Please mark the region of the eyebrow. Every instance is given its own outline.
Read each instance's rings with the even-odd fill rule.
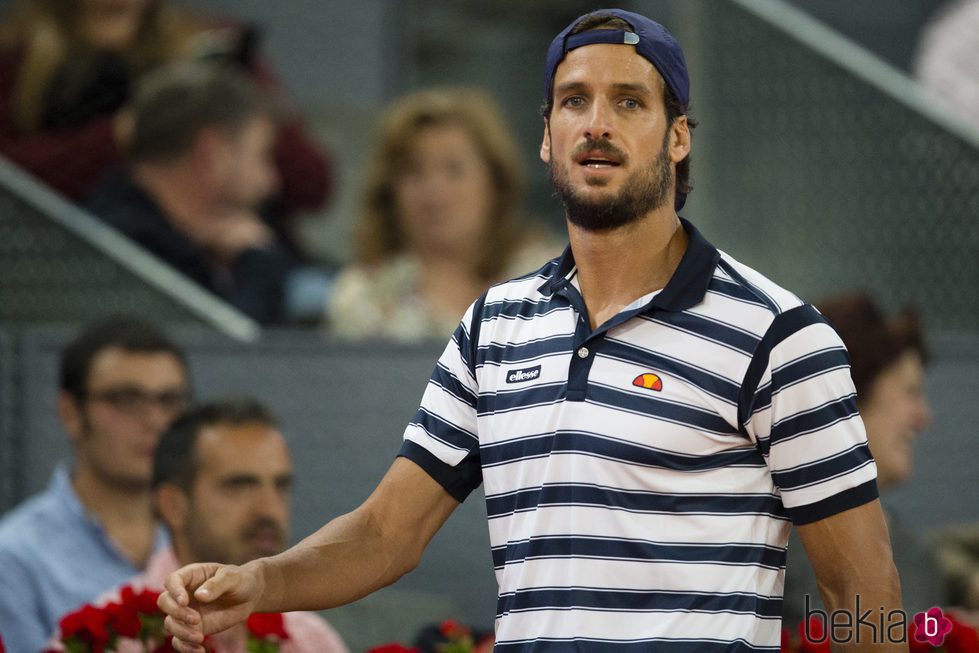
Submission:
[[[260,479],[257,475],[240,473],[241,474],[231,474],[222,478],[220,481],[220,485],[227,486],[256,485],[260,483]]]
[[[611,84],[617,92],[630,92],[639,94],[654,95],[653,89],[648,85],[640,83],[629,83],[624,82]],[[587,89],[589,85],[585,82],[579,81],[573,81],[558,85],[555,90],[555,94],[560,94],[572,92],[579,92]]]
[[[256,485],[261,483],[261,477],[255,474],[243,473],[232,473],[220,479],[219,483],[224,486],[243,485]],[[275,476],[272,480],[276,485],[291,484],[294,478],[293,474],[289,473],[283,473]]]

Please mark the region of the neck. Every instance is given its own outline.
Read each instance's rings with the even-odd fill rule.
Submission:
[[[688,237],[670,203],[668,209],[658,210],[620,228],[608,231],[589,231],[568,222],[569,237],[577,268],[579,285],[587,308],[592,329],[602,324],[640,297],[663,288],[673,275],[687,247]]]
[[[76,494],[87,511],[97,517],[110,536],[118,540],[121,532],[141,527],[153,532],[155,522],[152,507],[149,486],[142,488],[110,482],[100,477],[90,468],[79,464],[73,473],[71,481]]]

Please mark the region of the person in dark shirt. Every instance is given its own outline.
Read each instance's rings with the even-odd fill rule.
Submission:
[[[275,107],[247,77],[230,67],[213,64],[184,64],[162,70],[147,79],[134,101],[131,139],[125,167],[101,182],[85,204],[90,211],[169,264],[259,322],[267,325],[281,320],[284,283],[291,259],[271,229],[259,217],[259,208],[280,186],[273,155],[277,123]]]

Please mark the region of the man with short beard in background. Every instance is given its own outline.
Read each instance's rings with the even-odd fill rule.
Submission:
[[[183,565],[210,560],[239,566],[261,557],[274,555],[286,548],[290,523],[290,499],[293,477],[290,450],[271,413],[260,403],[249,398],[209,402],[191,409],[165,433],[156,452],[153,471],[153,501],[158,514],[170,533],[173,548],[163,548],[149,562],[145,572],[128,582],[135,587],[161,590],[166,576]],[[288,638],[280,643],[279,653],[349,653],[341,638],[329,624],[312,612],[289,612],[283,615],[283,626]],[[247,648],[247,629],[241,625],[214,636],[212,643],[219,653],[246,652]]]

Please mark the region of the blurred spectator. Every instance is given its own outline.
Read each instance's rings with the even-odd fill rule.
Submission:
[[[147,77],[133,104],[133,123],[126,168],[104,180],[89,199],[86,206],[96,215],[204,287],[263,324],[278,322],[282,316],[284,282],[292,260],[274,233],[259,219],[258,208],[277,188],[279,181],[272,157],[276,114],[268,99],[247,77],[232,69],[219,65],[197,63],[168,66]]]
[[[519,213],[524,183],[520,154],[494,100],[485,93],[473,90],[440,89],[414,93],[397,101],[383,116],[373,160],[368,172],[357,236],[357,262],[341,271],[331,294],[328,315],[333,332],[347,338],[385,337],[406,340],[449,335],[470,303],[491,283],[532,271],[560,252],[521,222]]]
[[[208,402],[190,410],[163,435],[154,458],[152,482],[153,504],[168,530],[173,544],[154,554],[144,573],[126,582],[135,588],[161,591],[168,574],[189,563],[213,561],[240,565],[259,557],[274,555],[285,549],[289,535],[290,497],[293,475],[290,451],[269,410],[252,398]],[[342,639],[327,622],[310,612],[286,612],[283,625],[290,638],[282,642],[278,653],[348,653]],[[222,653],[252,651],[247,647],[243,624],[214,636],[212,644]],[[118,590],[100,598],[100,603],[118,599]]]
[[[979,0],[957,0],[942,8],[926,26],[919,41],[914,64],[915,74],[919,81],[949,103],[964,119],[979,128]]]
[[[118,318],[99,323],[80,334],[61,354],[58,416],[73,446],[73,466],[58,466],[47,489],[10,511],[0,522],[0,630],[10,651],[40,651],[62,615],[139,572],[154,553],[167,545],[167,535],[154,519],[150,489],[154,451],[162,433],[184,407],[189,393],[189,375],[183,352],[152,326],[135,320]]]
[[[895,318],[887,319],[868,294],[857,292],[833,297],[817,303],[817,307],[838,332],[849,354],[851,373],[857,393],[857,407],[866,428],[868,441],[877,467],[877,484],[883,496],[889,489],[906,482],[912,474],[914,441],[931,423],[931,414],[924,391],[924,370],[927,354],[917,312],[907,309]],[[887,505],[886,497],[882,496],[889,529],[894,560],[900,576],[904,607],[910,614],[944,603],[941,584],[933,556],[926,545]],[[821,606],[815,576],[798,536],[794,533],[790,536],[785,585],[783,616],[788,628],[803,619],[807,593],[812,607]]]
[[[256,31],[248,27],[207,22],[162,0],[15,0],[12,10],[0,30],[0,152],[74,201],[82,201],[107,169],[118,163],[125,130],[124,109],[139,78],[166,63],[186,59],[218,59],[241,67],[272,93],[280,94],[271,73],[256,55]],[[329,159],[305,130],[297,114],[282,123],[277,137],[275,159],[283,182],[280,195],[266,213],[271,224],[294,245],[289,216],[298,210],[316,209],[323,204],[330,190]]]

